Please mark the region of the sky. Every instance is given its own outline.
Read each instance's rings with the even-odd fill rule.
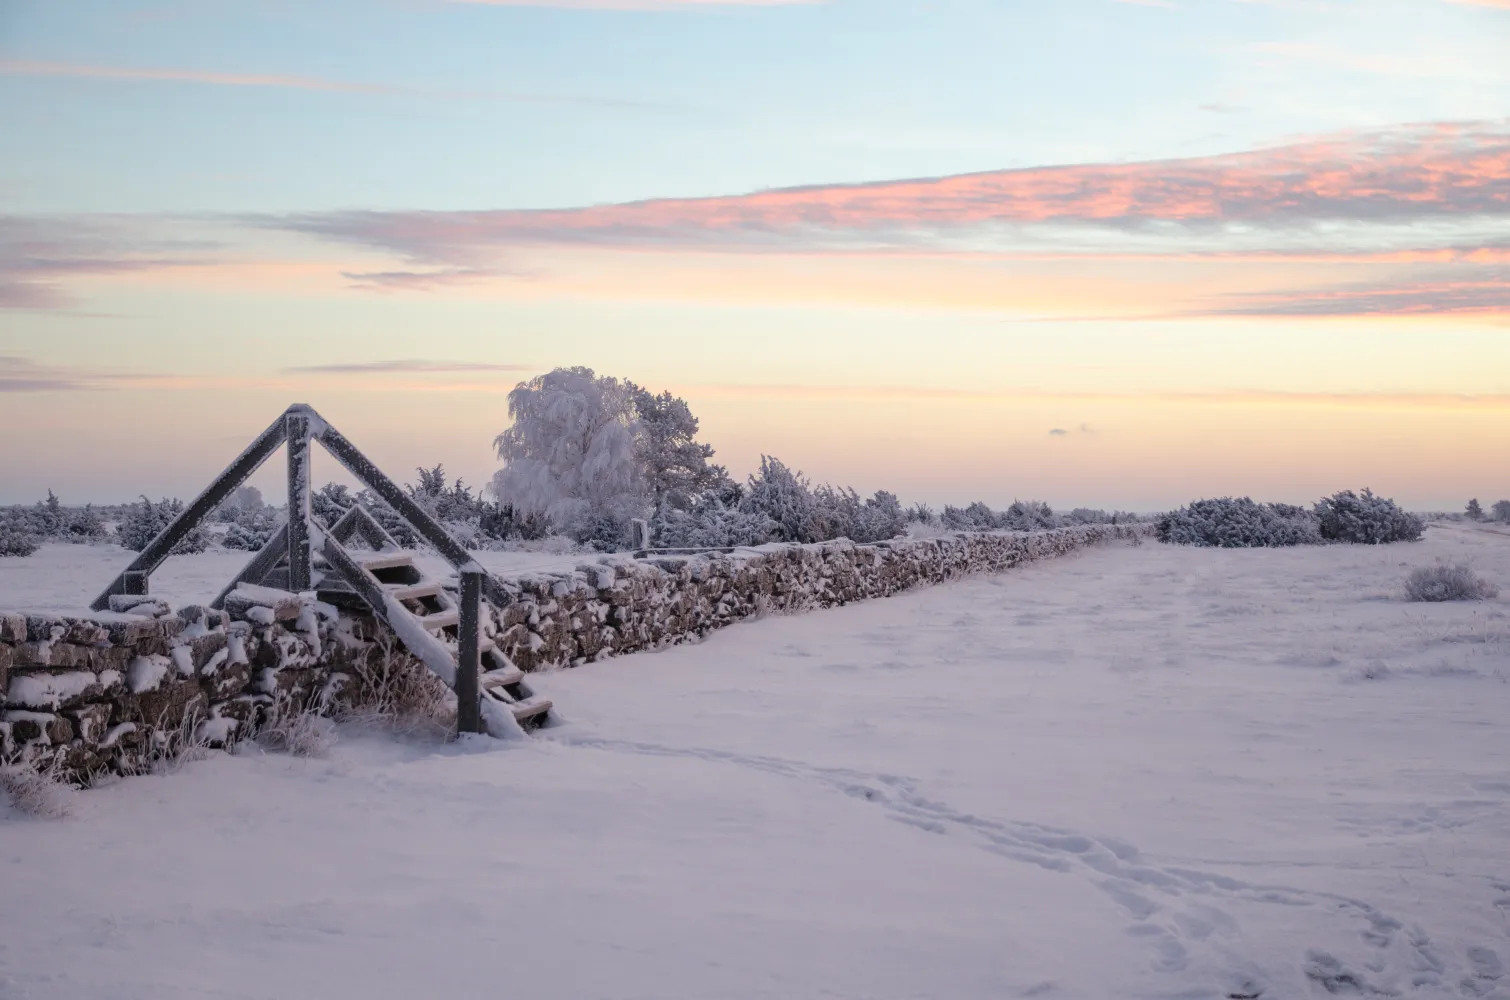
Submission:
[[[722,461],[741,476],[770,453],[818,480],[935,504],[1038,498],[1055,505],[1155,510],[1218,494],[1297,502],[1365,485],[1419,509],[1453,509],[1510,494],[1510,0],[117,0],[0,0],[0,503],[32,502],[53,488],[66,502],[121,502],[139,494],[192,496],[290,402],[310,403],[397,478],[438,462],[476,485],[490,478],[513,384],[559,365],[579,365],[685,396]]]

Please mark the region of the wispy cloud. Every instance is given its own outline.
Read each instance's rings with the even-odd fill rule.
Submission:
[[[64,285],[72,278],[145,271],[171,267],[195,267],[205,262],[204,254],[212,245],[200,240],[192,241],[165,239],[140,220],[103,217],[83,219],[38,218],[0,215],[0,309],[56,309],[66,307],[74,301]]]
[[[24,356],[0,355],[0,393],[69,392],[89,392],[177,380],[178,376],[166,376],[149,373],[133,373],[119,370],[45,364]]]
[[[623,109],[644,109],[664,106],[621,99],[586,96],[539,94],[483,89],[453,89],[401,86],[350,81],[306,75],[228,72],[198,69],[107,66],[34,60],[0,59],[0,75],[133,82],[182,83],[224,87],[285,89],[359,95],[396,96],[462,100],[492,100],[532,104],[592,106]]]
[[[415,359],[402,359],[381,361],[285,367],[282,372],[293,374],[383,374],[392,373],[403,374],[493,372],[532,372],[540,370],[539,366],[529,365],[455,361],[439,361]]]
[[[1510,394],[1282,391],[1242,388],[1202,392],[1157,390],[1142,392],[1089,391],[1057,391],[1028,387],[981,389],[908,385],[732,384],[688,385],[670,387],[683,395],[783,398],[894,400],[902,399],[969,402],[980,401],[1005,402],[1030,400],[1069,403],[1140,402],[1203,405],[1262,406],[1306,406],[1355,409],[1477,409],[1510,410]],[[1080,432],[1095,433],[1088,425],[1080,425]]]
[[[1468,278],[1347,285],[1320,290],[1277,291],[1239,297],[1240,305],[1212,310],[1208,315],[1288,317],[1361,316],[1436,316],[1510,313],[1510,271]]]

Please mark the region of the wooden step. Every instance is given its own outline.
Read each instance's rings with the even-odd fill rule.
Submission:
[[[459,621],[459,611],[455,609],[449,609],[426,615],[415,615],[415,617],[426,630],[434,632],[444,628],[457,625]]]
[[[549,712],[552,707],[552,703],[549,699],[542,696],[535,696],[510,705],[509,707],[516,720],[521,723],[540,717]]]
[[[356,561],[364,568],[370,572],[387,569],[412,566],[412,554],[405,552],[382,552],[369,555],[355,554]]]
[[[500,688],[519,683],[524,677],[524,673],[516,665],[484,672],[480,678],[480,684],[483,689]]]
[[[384,584],[384,590],[400,601],[418,600],[427,597],[438,597],[443,591],[443,585],[437,581],[428,581],[414,584]]]

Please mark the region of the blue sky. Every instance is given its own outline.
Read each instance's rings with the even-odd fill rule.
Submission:
[[[719,452],[741,471],[769,450],[816,476],[935,502],[1037,495],[1058,502],[1153,506],[1226,491],[1295,499],[1364,482],[1424,505],[1510,487],[1510,472],[1481,469],[1473,451],[1510,429],[1510,2],[1259,0],[728,3],[98,2],[0,0],[0,419],[40,429],[0,442],[1,501],[29,499],[54,483],[84,500],[195,489],[233,439],[252,434],[295,395],[324,409],[398,469],[442,458],[477,482],[487,475],[511,380],[559,364],[584,364],[687,394]],[[114,411],[159,421],[167,449],[126,462]],[[1212,463],[1201,456],[1238,439],[1257,458]]]

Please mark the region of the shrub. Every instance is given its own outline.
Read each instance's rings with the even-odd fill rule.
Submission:
[[[1499,594],[1497,588],[1471,571],[1465,564],[1439,564],[1434,566],[1417,568],[1410,573],[1405,585],[1405,592],[1408,600],[1418,602],[1436,602],[1491,599]]]
[[[39,540],[34,536],[23,532],[19,527],[4,523],[0,523],[0,557],[25,557],[34,554],[39,546]]]
[[[30,523],[16,511],[0,511],[0,556],[30,556],[42,542],[30,528]]]
[[[910,523],[929,525],[935,525],[939,523],[939,515],[925,503],[916,503],[906,509],[906,520]]]
[[[665,503],[656,513],[651,522],[653,545],[662,548],[714,548],[759,545],[770,541],[776,528],[775,523],[763,512],[726,505],[717,493],[707,493],[695,498],[689,509],[679,510]]]
[[[1199,500],[1166,515],[1158,523],[1156,535],[1164,543],[1230,548],[1255,547],[1278,547],[1320,543],[1322,539],[1317,519],[1303,508],[1282,504],[1259,504],[1247,497],[1229,498]]]
[[[141,551],[184,510],[184,504],[176,499],[163,499],[155,504],[143,495],[140,504],[132,505],[126,517],[116,529],[116,539],[123,547],[136,551]],[[171,555],[203,552],[208,543],[201,529],[196,527],[174,546]]]
[[[1400,509],[1393,500],[1377,496],[1367,487],[1359,494],[1345,490],[1314,504],[1322,538],[1330,541],[1375,544],[1420,540],[1425,528],[1423,520]]]

